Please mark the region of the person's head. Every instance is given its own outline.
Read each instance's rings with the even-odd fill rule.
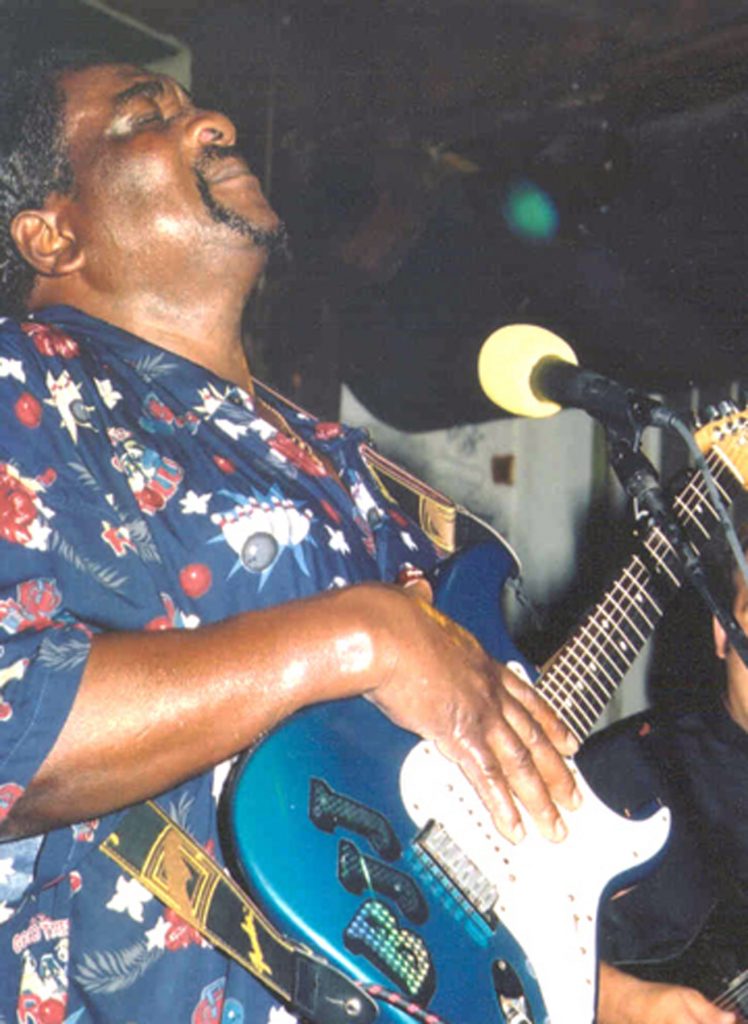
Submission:
[[[235,148],[235,128],[224,115],[196,109],[188,95],[172,80],[131,65],[106,63],[100,56],[50,56],[15,74],[4,89],[0,114],[0,304],[3,312],[20,313],[25,307],[66,300],[90,292],[107,294],[107,289],[162,287],[196,267],[221,269],[221,258],[239,271],[242,252],[273,249],[284,242],[284,230]]]

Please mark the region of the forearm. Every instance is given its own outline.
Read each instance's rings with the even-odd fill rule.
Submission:
[[[52,751],[6,822],[6,835],[45,831],[54,826],[97,816],[157,794],[243,750],[259,735],[303,705],[366,692],[387,672],[392,656],[388,641],[395,609],[409,600],[384,584],[369,584],[247,614],[195,630],[102,634],[94,638],[89,658],[72,711]]]
[[[597,1024],[641,1024],[643,1018],[636,1017],[636,998],[643,983],[638,979],[603,962],[600,966],[600,974],[597,1013],[596,1020]]]
[[[596,1022],[600,1024],[733,1024],[735,1017],[732,1013],[720,1010],[696,990],[684,987],[641,980],[602,962],[600,969],[600,979]]]
[[[75,702],[54,748],[3,824],[3,836],[30,834],[113,811],[164,791],[247,747],[262,733],[302,705],[367,693],[397,725],[430,739],[465,772],[503,834],[516,841],[524,832],[517,801],[523,804],[546,837],[560,840],[566,832],[558,807],[573,808],[580,800],[573,778],[561,755],[573,753],[576,742],[541,696],[494,661],[466,631],[434,609],[415,590],[411,597],[399,588],[373,582],[253,613],[193,631],[104,635],[96,639]]]

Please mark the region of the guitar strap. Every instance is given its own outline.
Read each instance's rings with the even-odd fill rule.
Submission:
[[[363,443],[359,449],[364,462],[386,495],[399,504],[408,515],[418,523],[423,531],[442,556],[452,555],[466,545],[489,534],[507,546],[506,540],[487,522],[443,493],[425,482],[401,465],[383,455],[371,444]],[[280,403],[286,405],[310,419],[317,419],[306,410],[262,381],[258,381],[264,390]]]
[[[127,811],[116,829],[99,846],[103,852],[216,947],[231,957],[289,1004],[296,1013],[315,1024],[370,1024],[377,1014],[377,1005],[355,982],[308,950],[282,936],[267,920],[247,895],[206,851],[153,802],[149,801]]]
[[[316,1024],[371,1024],[379,1009],[369,994],[344,974],[308,950],[280,934],[248,896],[201,846],[151,800],[127,810],[117,827],[101,844],[99,849],[210,942],[240,964],[286,1002],[298,1015]],[[388,496],[398,502],[415,519],[442,556],[449,556],[466,544],[473,524],[504,541],[490,525],[365,443],[359,448],[365,464]],[[266,385],[262,385],[270,394],[308,416],[304,410]],[[409,1006],[403,1010],[418,1019],[428,1016]],[[378,998],[397,998],[377,990]]]

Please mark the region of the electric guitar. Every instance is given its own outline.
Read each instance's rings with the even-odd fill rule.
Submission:
[[[313,705],[288,719],[239,760],[225,792],[223,813],[227,854],[237,876],[275,925],[292,937],[311,947],[380,999],[382,1024],[404,1024],[408,1021],[459,1024],[590,1024],[594,1017],[597,985],[596,924],[600,896],[629,883],[664,846],[670,814],[664,807],[642,822],[617,816],[598,799],[570,760],[584,798],[579,810],[565,814],[570,836],[558,845],[541,838],[528,818],[526,839],[514,847],[499,834],[462,772],[430,744],[394,725],[364,698]],[[435,585],[436,605],[475,634],[492,655],[533,677],[537,688],[580,740],[585,738],[661,617],[666,602],[682,583],[681,565],[663,531],[651,525],[620,573],[569,639],[538,673],[511,643],[499,613],[499,592],[518,564],[510,548],[494,543],[466,550],[439,569]],[[725,502],[746,483],[748,418],[729,416],[695,435]],[[677,514],[697,552],[713,533],[718,520],[702,475],[694,472],[675,498]]]

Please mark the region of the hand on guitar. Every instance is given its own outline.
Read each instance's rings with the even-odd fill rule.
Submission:
[[[623,972],[607,964],[601,964],[597,1024],[738,1024],[743,1019],[732,1012],[721,1010],[695,989],[657,982],[645,981]]]
[[[389,668],[368,695],[394,723],[436,742],[442,753],[459,764],[492,814],[497,827],[510,841],[519,841],[525,833],[515,798],[527,809],[544,835],[553,840],[563,839],[567,831],[557,806],[573,809],[580,798],[563,756],[575,753],[576,741],[542,698],[504,666],[492,659],[470,633],[432,607],[427,590],[411,585],[408,600],[397,612],[397,621],[390,624],[391,655]]]

